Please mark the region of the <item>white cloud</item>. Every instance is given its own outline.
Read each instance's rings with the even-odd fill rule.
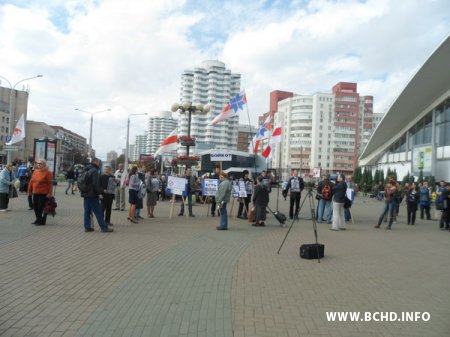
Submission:
[[[154,113],[170,109],[171,104],[179,98],[180,80],[182,71],[198,66],[202,60],[213,57],[224,61],[229,69],[242,74],[242,85],[246,89],[253,121],[269,108],[269,93],[273,90],[284,90],[307,94],[319,91],[329,91],[337,81],[357,81],[361,95],[374,95],[376,112],[382,111],[389,106],[417,68],[448,33],[450,4],[446,1],[418,1],[370,0],[363,2],[355,0],[299,2],[234,1],[214,2],[173,0],[132,2],[121,0],[89,1],[68,1],[62,6],[60,1],[35,2],[27,8],[20,8],[10,4],[0,5],[0,74],[14,81],[42,72],[45,78],[29,81],[31,88],[29,118],[63,126],[88,138],[90,116],[74,112],[75,107],[91,111],[112,108],[112,113],[95,115],[93,145],[102,158],[109,151],[125,146],[126,120],[129,113]],[[131,141],[143,128],[146,118],[137,116],[132,119]]]

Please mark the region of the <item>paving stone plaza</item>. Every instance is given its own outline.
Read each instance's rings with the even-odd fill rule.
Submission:
[[[382,205],[376,200],[358,196],[352,210],[355,224],[347,223],[347,231],[330,231],[326,223],[318,224],[319,242],[325,244],[325,256],[321,261],[300,259],[299,245],[315,242],[308,201],[300,212],[301,219],[295,223],[280,253],[276,253],[288,229],[280,227],[271,214],[264,228],[250,226],[246,221],[231,217],[228,231],[217,231],[218,218],[207,216],[206,206],[194,205],[195,218],[177,217],[178,203],[173,218],[169,220],[170,202],[158,202],[155,212],[156,218],[142,220],[137,224],[127,223],[127,212],[113,211],[114,233],[101,233],[97,225],[95,232],[85,234],[82,222],[82,198],[78,195],[64,195],[64,183],[56,187],[57,216],[48,220],[46,226],[36,227],[30,224],[34,220],[33,211],[27,210],[26,195],[12,200],[12,211],[0,214],[0,336],[49,336],[53,337],[112,336],[290,337],[299,336],[450,336],[450,232],[439,231],[437,221],[418,220],[415,226],[406,225],[406,212],[403,204],[397,222],[391,231],[374,228]],[[357,321],[330,321],[327,312],[353,312],[362,314]],[[392,321],[377,315],[383,313],[400,315],[417,311],[421,315],[418,321]],[[289,203],[280,196],[279,209],[287,214]],[[276,189],[271,194],[271,207],[276,208]],[[363,321],[367,312],[378,320]]]

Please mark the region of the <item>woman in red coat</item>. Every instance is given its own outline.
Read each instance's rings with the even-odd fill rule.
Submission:
[[[28,194],[33,196],[33,206],[36,217],[36,220],[31,223],[40,226],[45,225],[47,215],[43,213],[47,197],[52,197],[53,175],[48,169],[46,161],[42,159],[37,161],[37,169],[35,169],[28,186]]]

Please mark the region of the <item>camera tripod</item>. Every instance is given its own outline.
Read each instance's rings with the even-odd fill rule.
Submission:
[[[308,191],[299,208],[298,213],[299,213],[308,198],[311,213],[311,217],[315,239],[317,251],[318,261],[320,264],[320,257],[318,243],[317,225],[316,218],[316,211],[312,187],[311,186],[308,190]],[[295,222],[299,222],[299,218],[294,218],[281,244],[277,252],[277,254],[279,254]]]

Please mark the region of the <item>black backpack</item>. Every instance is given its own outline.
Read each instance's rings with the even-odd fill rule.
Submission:
[[[81,193],[88,193],[89,191],[89,186],[91,182],[91,177],[89,172],[90,170],[90,168],[85,168],[79,176],[77,182],[78,188]]]

